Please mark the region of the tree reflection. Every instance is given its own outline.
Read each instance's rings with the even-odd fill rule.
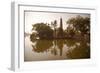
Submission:
[[[55,45],[57,45],[59,50],[60,50],[60,56],[62,56],[63,50],[64,40],[57,40],[57,44]]]
[[[38,52],[44,52],[48,50],[53,44],[51,40],[36,40],[36,44],[31,46],[34,48],[33,49],[33,51],[40,53]]]
[[[65,43],[68,47],[71,47],[75,45],[77,41],[72,39],[68,39],[70,40],[65,40],[64,44]]]
[[[81,42],[80,41],[80,45],[75,45],[77,46],[73,49],[68,51],[66,55],[69,59],[79,59],[86,58],[90,58],[90,45],[87,45],[87,42],[83,42],[85,41]]]
[[[53,55],[58,55],[57,46],[57,40],[53,40],[53,44],[51,52]]]
[[[49,53],[51,52],[52,55],[57,56],[55,55],[63,56],[63,53],[66,53],[66,58],[73,59],[79,59],[86,58],[90,58],[90,47],[89,42],[83,41],[70,40],[66,40],[63,39],[59,40],[38,40],[34,41],[37,42],[33,45],[32,46],[33,49],[31,50],[38,53],[48,52],[46,53],[50,52]],[[66,45],[65,47],[63,46]]]
[[[64,40],[53,40],[53,47],[51,51],[52,54],[57,55],[58,55],[59,52],[60,56],[62,56],[63,50]]]

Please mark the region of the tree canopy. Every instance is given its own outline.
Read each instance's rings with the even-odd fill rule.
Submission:
[[[50,28],[51,27],[44,23],[36,23],[35,25],[34,23],[32,30],[33,30],[37,31],[37,33],[40,39],[43,38],[41,39],[46,38],[52,38],[53,36],[53,30]]]
[[[70,27],[71,25],[75,31],[80,31],[82,35],[83,34],[84,35],[85,34],[89,34],[90,32],[90,18],[88,17],[83,17],[78,15],[78,16],[71,18],[67,21],[67,25],[68,23]]]

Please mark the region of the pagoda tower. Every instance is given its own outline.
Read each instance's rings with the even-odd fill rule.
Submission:
[[[59,38],[63,38],[63,22],[61,17],[60,19],[60,26],[58,32],[58,36]]]
[[[60,17],[60,28],[63,29],[62,17],[61,19]]]

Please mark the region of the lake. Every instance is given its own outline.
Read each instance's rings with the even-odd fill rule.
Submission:
[[[49,40],[36,40],[32,41],[30,40],[30,36],[26,36],[25,38],[25,42],[24,57],[24,61],[26,62],[33,61],[37,61],[52,60],[60,60],[75,59],[89,59],[90,57],[90,43],[83,40],[83,41],[72,39],[65,39]]]

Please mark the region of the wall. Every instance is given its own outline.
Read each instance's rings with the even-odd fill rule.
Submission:
[[[1,48],[0,53],[0,73],[10,73],[14,72],[9,70],[10,66],[10,59],[11,57],[10,58],[11,50],[11,43],[10,39],[11,40],[10,36],[11,32],[11,10],[10,12],[11,6],[10,8],[11,4],[11,0],[1,0],[0,3],[0,50]],[[94,24],[98,27],[96,28],[95,28],[97,32],[95,34],[95,44],[96,48],[98,48],[97,54],[98,62],[100,61],[99,56],[98,58],[100,49],[99,47],[100,35],[99,30],[100,32],[100,24],[99,26],[100,22],[99,20],[100,18],[100,7],[99,0],[17,0],[15,1],[28,2],[33,2],[33,4],[51,5],[59,5],[66,6],[68,4],[83,5],[92,6],[90,5],[95,6],[96,6],[98,10],[97,11],[97,24]],[[90,72],[88,73],[95,73],[93,72],[98,73],[98,71],[99,73],[98,68],[100,68],[100,63],[98,63],[99,67],[83,67],[77,68],[73,67],[73,68],[70,67],[66,69],[67,68],[57,69],[51,69],[49,68],[42,70],[29,71],[31,73],[35,72],[38,73],[54,73],[52,72],[59,73],[76,73],[74,72],[79,73],[81,72],[82,73]],[[24,72],[26,71],[22,72],[23,73],[27,73],[28,71]]]

